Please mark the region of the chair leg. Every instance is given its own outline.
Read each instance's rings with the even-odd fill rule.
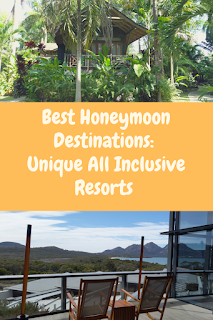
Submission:
[[[71,303],[70,301],[69,312],[69,320],[70,320],[70,313],[71,309],[70,311],[71,307]]]
[[[150,319],[154,320],[156,319],[149,314],[150,313],[146,313],[146,314]]]

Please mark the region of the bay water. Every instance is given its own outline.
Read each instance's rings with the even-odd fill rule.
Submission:
[[[146,262],[153,263],[157,263],[163,265],[167,265],[167,257],[153,257],[151,258],[143,258],[143,261]],[[180,259],[179,257],[179,264],[180,266],[182,262],[186,261],[190,263],[191,262],[200,262],[201,264],[204,263],[204,259],[198,258],[181,257]],[[129,260],[140,261],[140,259],[139,258],[135,258],[117,257],[113,257],[112,259]]]

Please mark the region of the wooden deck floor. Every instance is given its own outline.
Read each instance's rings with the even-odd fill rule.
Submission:
[[[187,303],[174,299],[168,299],[167,302],[166,308],[164,314],[163,320],[213,320],[213,315],[212,311]],[[68,320],[68,312],[56,315],[42,316],[37,318],[33,318],[33,320]],[[140,320],[150,320],[150,318],[145,314],[140,314],[139,319]],[[159,317],[160,313],[158,312],[154,313],[154,311],[151,315],[157,320],[161,317]]]
[[[213,315],[212,311],[187,303],[174,299],[168,299],[167,302],[166,308],[164,314],[163,320],[213,320]],[[142,314],[139,316],[139,320],[149,320],[149,318],[146,314]],[[159,317],[160,313],[158,312],[154,313],[154,311],[151,315],[157,319],[161,318]]]

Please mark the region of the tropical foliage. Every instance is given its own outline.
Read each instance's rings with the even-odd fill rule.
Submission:
[[[128,58],[123,61],[112,63],[108,57],[108,52],[107,47],[103,46],[103,54],[101,53],[97,56],[90,51],[91,58],[88,58],[92,63],[94,69],[91,73],[82,75],[82,101],[107,102],[113,101],[117,102],[142,101],[146,102],[151,101],[157,101],[157,93],[159,89],[163,97],[164,101],[170,101],[177,93],[176,87],[171,86],[168,80],[162,79],[158,87],[155,77],[144,60],[142,54],[138,54],[135,58]],[[71,70],[66,64],[60,65],[58,58],[48,60],[43,58],[38,58],[37,63],[33,64],[26,74],[24,85],[26,89],[26,93],[31,101],[41,101],[46,102],[55,101],[62,102],[75,101],[76,75],[76,69]],[[125,65],[119,63],[131,62]]]
[[[161,1],[153,0],[114,0],[109,2],[116,7],[134,21],[148,28],[149,32],[143,39],[143,46],[140,40],[136,50],[140,53],[135,53],[127,58],[112,62],[109,55],[111,46],[112,34],[112,26],[109,12],[108,3],[102,0],[35,0],[29,2],[33,10],[28,13],[19,30],[19,38],[20,48],[16,53],[16,61],[11,60],[15,32],[14,28],[16,1],[10,18],[0,13],[0,82],[2,95],[14,93],[18,96],[25,94],[30,101],[126,101],[130,102],[147,101],[171,101],[183,91],[197,88],[198,84],[213,85],[213,60],[212,56],[213,40],[213,22],[212,18],[213,6],[211,0],[165,0]],[[66,51],[77,47],[77,67],[69,69],[65,62],[62,66],[57,58],[52,60],[40,56],[39,46],[43,46],[43,42],[52,41],[59,30],[66,36]],[[97,56],[88,49],[102,27],[106,45]],[[91,68],[89,73],[82,70],[81,47],[88,51]],[[205,41],[196,45],[193,39],[195,32],[202,28],[206,35]],[[29,48],[26,43],[35,43],[36,48]]]

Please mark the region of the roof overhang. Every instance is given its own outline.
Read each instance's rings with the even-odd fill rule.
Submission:
[[[127,45],[139,39],[147,34],[148,29],[136,23],[130,19],[125,15],[119,11],[114,7],[110,6],[110,12],[113,26],[116,27],[120,28],[126,35],[126,39]]]

